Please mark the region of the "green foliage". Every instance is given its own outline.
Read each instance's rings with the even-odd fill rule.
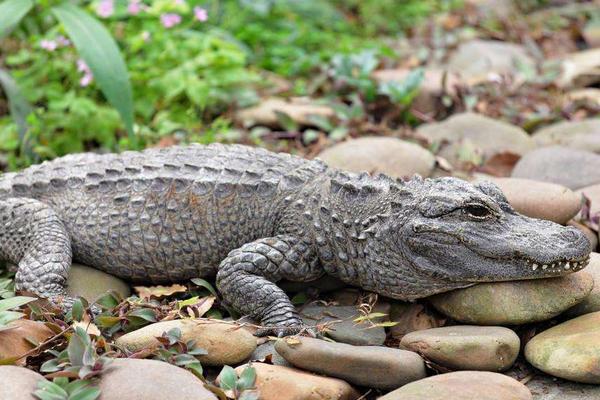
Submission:
[[[95,387],[91,387],[91,382],[87,380],[76,380],[69,382],[68,378],[62,377],[56,377],[53,381],[41,380],[37,384],[38,389],[34,393],[35,396],[41,400],[96,400],[100,395],[100,390]]]
[[[239,377],[233,368],[229,366],[224,366],[219,376],[219,384],[221,389],[228,398],[242,400],[258,400],[258,393],[255,388],[256,378],[256,369],[249,364],[242,372]]]
[[[7,325],[13,321],[22,318],[25,314],[13,310],[37,299],[32,297],[20,296],[9,297],[0,299],[0,330],[7,329]],[[10,292],[8,288],[11,282],[7,280],[0,280],[0,294],[5,295]]]
[[[184,342],[181,339],[181,330],[177,328],[173,328],[166,332],[164,332],[162,336],[157,338],[161,346],[156,350],[154,359],[163,361],[181,367],[188,369],[201,378],[203,371],[200,361],[195,357],[209,354],[206,350],[196,347],[196,343],[192,340]]]
[[[4,36],[19,23],[24,16],[30,11],[34,4],[32,0],[6,0],[2,3],[0,3],[0,39]]]
[[[96,301],[104,310],[95,320],[98,327],[103,330],[106,335],[111,336],[120,331],[129,332],[140,328],[144,326],[157,321],[157,315],[155,310],[147,307],[140,299],[133,297],[123,300],[116,292],[109,292]]]

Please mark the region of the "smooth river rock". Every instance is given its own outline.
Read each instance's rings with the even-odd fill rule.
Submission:
[[[46,379],[41,375],[24,367],[10,366],[0,366],[0,400],[39,400],[32,393],[37,390],[38,381]]]
[[[590,215],[593,216],[597,214],[600,215],[600,183],[595,185],[587,186],[580,189],[575,192],[579,195],[587,197],[590,201]]]
[[[600,400],[600,386],[596,385],[584,384],[563,380],[541,373],[537,373],[526,385],[533,395],[533,400]]]
[[[313,99],[308,98],[298,97],[288,99],[273,97],[261,101],[258,105],[248,108],[243,109],[236,113],[235,118],[245,126],[263,125],[274,126],[280,126],[280,120],[277,113],[282,113],[288,116],[292,120],[301,125],[313,126],[314,124],[311,120],[311,116],[317,116],[325,118],[329,118],[334,117],[335,113],[334,109],[327,105],[319,103]]]
[[[372,174],[382,173],[394,177],[403,177],[418,174],[424,177],[429,177],[435,167],[435,158],[429,151],[414,143],[391,137],[362,137],[357,139],[349,140],[335,145],[321,152],[318,157],[330,166],[353,172],[368,172]]]
[[[101,296],[110,290],[117,292],[124,298],[128,297],[131,292],[130,286],[122,280],[116,277],[99,270],[81,264],[73,263],[70,270],[67,281],[67,293],[72,296],[76,297],[80,296],[84,298],[89,302],[94,302]]]
[[[520,128],[507,123],[474,113],[461,113],[452,116],[444,121],[424,124],[417,129],[417,134],[439,147],[439,155],[445,158],[453,165],[459,165],[464,162],[472,162],[477,164],[488,158],[500,153],[507,152],[522,155],[534,149],[534,143],[525,131]]]
[[[563,121],[542,128],[534,132],[532,137],[538,146],[546,146],[559,145],[567,147],[590,151],[600,153],[600,118],[589,118],[578,121]]]
[[[102,373],[99,387],[101,392],[100,400],[156,400],[175,399],[216,400],[217,398],[214,394],[204,387],[204,383],[190,372],[162,361],[139,359],[114,359]]]
[[[209,354],[198,357],[203,365],[235,365],[247,359],[255,349],[257,344],[256,338],[251,333],[235,324],[198,320],[185,319],[159,322],[147,326],[119,337],[116,341],[117,345],[133,352],[159,344],[155,337],[159,337],[165,332],[174,328],[180,328],[183,341],[192,340],[196,341],[196,346],[206,350]]]
[[[403,302],[399,301],[395,301],[391,303],[390,320],[397,323],[388,329],[392,337],[399,340],[405,335],[411,332],[440,327],[444,325],[447,318],[435,311],[432,307],[427,304]]]
[[[565,316],[574,317],[585,314],[600,311],[600,254],[593,252],[590,255],[590,262],[584,271],[591,275],[594,281],[594,285],[590,294],[577,304],[565,312]]]
[[[481,371],[458,371],[429,377],[406,385],[378,399],[379,400],[447,400],[451,399],[462,400],[532,400],[532,395],[525,385],[514,379],[500,373]]]
[[[458,321],[469,324],[482,325],[516,325],[550,319],[582,301],[590,294],[594,283],[592,275],[584,270],[562,277],[554,278],[504,282],[484,283],[470,287],[436,295],[430,298],[431,303],[441,312]]]
[[[537,368],[551,375],[577,382],[596,384],[600,384],[600,311],[583,315],[555,326],[533,337],[526,345],[524,353],[527,361]]]
[[[527,154],[518,161],[513,170],[511,176],[517,178],[523,178],[559,184],[567,187],[571,189],[578,189],[595,184],[600,183],[600,155],[587,151],[558,146],[552,146],[535,150]]]
[[[354,322],[355,319],[361,316],[357,308],[353,306],[308,306],[301,311],[301,316],[305,324],[311,326],[331,322],[325,335],[330,337],[336,341],[356,345],[382,345],[386,337],[385,329],[382,327],[374,327],[368,321]],[[374,322],[382,322],[380,318]]]
[[[486,180],[491,181],[500,187],[510,204],[517,212],[530,217],[548,220],[556,222],[560,224],[564,224],[576,215],[577,215],[581,208],[581,196],[577,194],[568,188],[557,184],[536,181],[528,179],[512,178],[492,178],[480,179],[477,181]]]
[[[281,339],[276,342],[275,348],[279,354],[294,366],[328,376],[340,378],[350,383],[362,386],[388,390],[397,388],[407,383],[427,377],[426,376],[424,360],[417,354],[411,351],[389,348],[381,346],[356,346],[340,343],[335,343],[307,337],[295,337],[288,339]]]
[[[361,395],[345,381],[335,378],[319,376],[292,368],[261,363],[251,363],[256,371],[256,386],[260,395],[260,400],[357,400]],[[236,368],[238,375],[248,366],[244,365]]]
[[[520,340],[516,333],[506,327],[476,326],[449,326],[412,332],[404,336],[401,342],[401,347],[418,353],[435,363],[453,370],[471,370],[500,372],[509,369],[514,363],[519,353],[520,347]]]

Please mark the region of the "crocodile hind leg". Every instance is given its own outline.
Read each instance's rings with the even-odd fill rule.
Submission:
[[[244,245],[238,249],[231,251],[227,257],[221,262],[217,276],[217,286],[226,302],[230,303],[234,308],[244,314],[260,320],[263,327],[256,334],[260,336],[271,334],[282,336],[298,333],[304,328],[302,321],[285,293],[274,283],[282,279],[287,279],[295,281],[310,281],[316,279],[322,275],[323,271],[318,262],[316,254],[309,245],[292,236],[283,235],[270,238],[264,238]]]
[[[31,292],[43,297],[64,308],[69,309],[72,303],[72,299],[65,295],[66,281],[72,258],[70,238],[62,222],[56,213],[47,205],[33,199],[23,198],[9,198],[0,200],[0,258],[18,265],[15,281],[15,285],[17,289]]]

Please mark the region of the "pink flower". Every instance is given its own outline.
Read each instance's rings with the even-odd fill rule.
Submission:
[[[177,5],[185,5],[186,3],[186,1],[184,0],[174,0],[174,4]]]
[[[83,73],[83,75],[80,80],[80,86],[85,87],[89,85],[93,80],[93,75],[91,70],[87,64],[83,60],[79,59],[77,62],[77,67],[78,71]]]
[[[195,19],[201,22],[205,22],[208,18],[208,14],[206,9],[202,8],[203,7],[195,6],[193,10]]]
[[[127,8],[129,14],[133,15],[137,15],[138,14],[142,11],[142,5],[140,2],[140,0],[130,0],[130,1]]]
[[[70,40],[65,37],[61,35],[58,35],[56,39],[57,43],[58,43],[59,47],[65,47],[71,45],[71,44]]]
[[[113,0],[101,0],[96,10],[97,13],[100,17],[105,18],[110,17],[114,12],[114,4]]]
[[[181,23],[181,16],[177,14],[173,13],[166,13],[161,15],[160,19],[162,24],[165,28],[171,28]]]
[[[47,40],[45,39],[40,41],[40,46],[41,48],[50,52],[53,52],[58,47],[58,43],[56,41],[52,40]]]

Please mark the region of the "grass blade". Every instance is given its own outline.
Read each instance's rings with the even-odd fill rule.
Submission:
[[[28,115],[33,112],[33,108],[28,102],[22,94],[17,84],[6,70],[0,68],[0,85],[5,94],[8,101],[10,113],[17,126],[22,152],[31,159],[34,155],[30,145],[27,140],[27,133],[29,128],[27,122]]]
[[[0,4],[0,39],[10,32],[31,9],[33,6],[33,0],[6,0]]]
[[[67,33],[77,49],[81,57],[90,68],[99,87],[110,104],[119,112],[127,130],[131,144],[135,144],[133,129],[134,118],[133,113],[133,96],[127,68],[116,43],[106,28],[97,20],[79,7],[65,2],[53,8],[52,12],[63,25]]]

